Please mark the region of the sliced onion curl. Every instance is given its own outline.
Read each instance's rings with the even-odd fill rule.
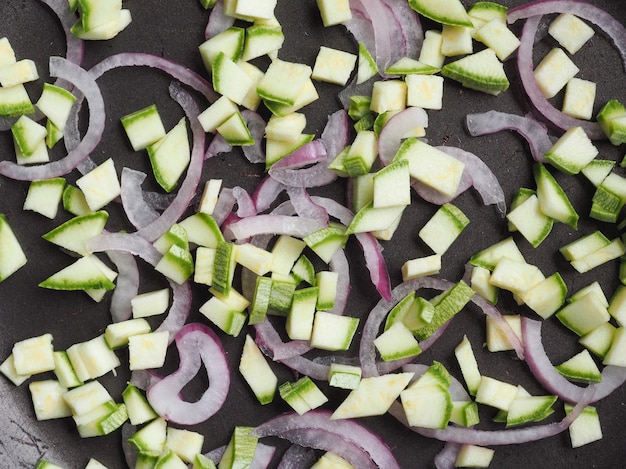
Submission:
[[[216,2],[210,12],[204,35],[206,40],[207,40],[224,31],[233,25],[235,21],[235,17],[224,14],[224,2]]]
[[[139,229],[151,223],[159,217],[158,212],[151,207],[145,202],[141,185],[147,176],[144,172],[131,169],[132,168],[124,167],[121,174],[121,199],[124,211],[128,219],[135,228]]]
[[[279,463],[278,464],[277,469],[309,469],[317,461],[318,456],[312,448],[307,448],[293,443],[283,454]]]
[[[266,124],[263,118],[257,113],[247,109],[240,112],[250,132],[255,143],[251,145],[242,146],[241,148],[248,161],[252,163],[265,163],[265,153],[263,147],[263,140],[265,133]]]
[[[470,114],[466,115],[466,126],[471,136],[479,136],[496,133],[505,130],[513,130],[525,138],[529,146],[533,159],[537,162],[543,162],[545,153],[551,148],[554,143],[553,139],[548,135],[548,131],[545,125],[536,120],[531,115],[523,116],[493,110],[482,113]]]
[[[156,412],[168,421],[184,425],[194,425],[205,421],[216,413],[222,406],[226,399],[230,384],[230,375],[225,352],[218,337],[212,329],[201,323],[188,323],[176,334],[175,342],[180,360],[179,369],[148,388],[146,395],[149,402]],[[198,401],[192,402],[185,401],[180,394],[181,390],[195,377],[200,369],[201,364],[204,364],[208,377],[209,385]]]
[[[359,468],[368,467],[391,469],[399,469],[400,467],[389,447],[376,435],[354,420],[330,420],[330,411],[320,410],[313,410],[301,415],[294,413],[286,413],[271,419],[255,428],[252,432],[259,437],[277,436],[305,446],[336,452],[354,466]],[[367,460],[363,460],[363,454],[367,455]]]

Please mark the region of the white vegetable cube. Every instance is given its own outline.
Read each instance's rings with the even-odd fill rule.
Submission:
[[[238,27],[231,27],[215,35],[204,42],[198,48],[204,65],[207,71],[211,72],[213,62],[220,52],[226,53],[229,58],[236,60],[239,58],[244,46],[245,36],[245,29]]]
[[[359,318],[346,316],[341,316],[323,311],[316,311],[310,342],[312,347],[330,351],[347,350],[349,347],[359,322]]]
[[[168,288],[147,292],[137,295],[131,299],[131,307],[133,318],[142,318],[152,316],[159,315],[165,312],[169,305],[170,292]]]
[[[443,386],[438,384],[414,387],[414,386],[408,388],[400,394],[402,405],[409,425],[427,428],[445,428],[448,423],[452,409],[452,401],[448,389]]]
[[[331,363],[329,371],[329,385],[345,389],[356,389],[361,381],[362,371],[360,367],[352,365],[348,365],[337,363]]]
[[[15,144],[19,147],[21,153],[25,158],[33,155],[39,145],[44,142],[47,134],[46,127],[40,124],[27,116],[23,115],[11,126],[11,130]]]
[[[99,1],[80,1],[81,13],[81,20],[84,31],[89,31],[111,21],[115,20],[122,8],[122,0],[109,0],[105,2]]]
[[[349,3],[349,0],[317,0],[317,5],[321,15],[322,21],[325,27],[327,27],[343,23],[350,20],[352,18],[352,14]]]
[[[205,182],[204,187],[199,204],[198,211],[202,213],[212,214],[216,206],[220,191],[221,191],[222,181],[221,179],[211,179]]]
[[[26,264],[27,260],[26,256],[22,248],[5,215],[0,213],[0,283],[14,273]]]
[[[119,348],[128,344],[129,337],[150,332],[151,328],[150,324],[143,318],[134,318],[109,324],[105,330],[104,336],[108,346],[112,349]]]
[[[196,255],[194,273],[194,283],[204,284],[210,286],[212,285],[213,277],[214,263],[216,251],[214,248],[198,247],[196,250]]]
[[[572,55],[576,53],[586,42],[594,36],[594,30],[581,19],[569,13],[562,13],[552,21],[548,29],[548,33],[564,48]]]
[[[402,321],[397,321],[374,340],[374,344],[380,355],[383,360],[387,361],[405,358],[418,355],[421,351],[418,343],[410,330],[406,327]]]
[[[46,380],[44,381],[37,381],[29,383],[29,389],[35,413],[37,420],[47,420],[72,416],[72,412],[65,400],[62,396],[68,391],[55,380]]]
[[[577,334],[583,336],[602,324],[609,321],[611,317],[607,309],[597,295],[593,294],[588,294],[570,303],[557,312],[556,316],[564,325]]]
[[[441,257],[438,253],[434,255],[412,259],[405,262],[401,268],[403,280],[406,281],[415,278],[437,274],[441,269]]]
[[[31,375],[27,374],[23,375],[18,373],[15,369],[14,362],[14,358],[11,353],[0,365],[0,372],[7,378],[15,385],[18,386],[30,378]]]
[[[304,64],[289,62],[277,59],[271,63],[262,79],[257,87],[257,92],[261,98],[270,101],[289,106],[293,106],[297,102],[299,93],[302,91],[307,82],[311,78],[312,70],[310,66]]]
[[[472,29],[467,27],[443,24],[441,36],[442,40],[440,51],[443,55],[449,57],[473,53],[473,45],[471,33]]]
[[[626,365],[626,328],[622,326],[614,330],[610,346],[603,359],[603,365],[609,365],[625,367]]]
[[[373,86],[370,108],[373,112],[381,114],[387,111],[400,111],[406,108],[407,90],[407,85],[403,80],[399,80],[376,81]]]
[[[509,407],[516,397],[518,393],[518,387],[508,383],[486,376],[482,376],[476,395],[476,402],[494,407],[501,410],[508,411]]]
[[[352,176],[360,176],[369,172],[373,165],[378,155],[378,141],[374,132],[370,130],[360,130],[353,141],[343,162],[346,172]]]
[[[455,349],[455,356],[460,367],[463,378],[471,395],[475,395],[480,384],[481,376],[478,366],[477,361],[470,342],[466,335]]]
[[[16,62],[16,57],[13,49],[8,38],[2,37],[0,40],[0,66],[11,64]]]
[[[236,104],[242,104],[253,84],[253,79],[232,60],[223,53],[219,53],[213,62],[212,67],[212,81],[215,91],[227,97]]]
[[[424,226],[420,230],[418,235],[436,254],[443,255],[462,232],[466,228],[470,221],[464,213],[459,208],[452,204],[448,203],[441,206]]]
[[[520,41],[516,35],[498,18],[494,18],[475,32],[475,38],[490,48],[494,50],[498,58],[502,61],[506,60],[519,46]]]
[[[239,365],[239,370],[245,380],[250,387],[260,403],[265,404],[269,403],[273,400],[277,386],[277,378],[261,351],[250,335],[246,335],[243,349]]]
[[[58,86],[47,83],[44,83],[42,92],[39,99],[36,104],[37,107],[58,129],[63,130],[71,111],[73,105],[76,100],[75,96],[67,90]]]
[[[272,262],[271,271],[277,274],[288,275],[296,261],[299,257],[306,246],[305,242],[299,239],[286,235],[280,235],[276,241],[271,251],[273,257]]]
[[[122,117],[121,122],[130,141],[132,148],[136,151],[142,150],[164,137],[166,132],[157,109],[156,105],[152,104],[144,108]]]
[[[407,159],[409,162],[409,168],[412,178],[416,179],[426,185],[435,189],[443,194],[451,197],[455,195],[459,185],[465,166],[462,162],[440,150],[416,138],[412,138],[406,140],[401,148],[395,156],[395,160]]]
[[[235,245],[235,262],[245,267],[249,270],[258,275],[264,275],[270,271],[273,263],[273,256],[271,252],[248,243],[237,245]]]
[[[204,440],[204,436],[201,434],[190,430],[180,429],[168,426],[166,432],[166,447],[170,449],[185,462],[192,463],[196,454],[201,453]]]
[[[24,85],[20,84],[8,88],[0,87],[0,115],[14,117],[33,112],[33,106],[27,91]]]
[[[0,66],[0,85],[6,88],[34,81],[36,81],[39,77],[35,62],[29,59],[25,59],[14,63]]]
[[[592,116],[596,93],[596,83],[574,77],[567,83],[563,102],[562,111],[566,114],[576,118],[589,120]]]
[[[455,467],[487,468],[490,464],[496,451],[492,449],[480,446],[466,444],[462,444],[455,461]]]
[[[39,213],[48,218],[53,219],[56,217],[65,185],[65,178],[53,178],[42,180],[34,181],[30,183],[29,188],[23,207],[24,210],[30,210]]]
[[[351,53],[323,46],[321,46],[315,61],[311,77],[313,79],[326,82],[342,85],[346,84],[356,64],[357,56]]]
[[[316,307],[318,296],[319,287],[310,287],[308,288],[299,289],[294,292],[292,303],[287,318],[285,328],[288,335],[292,340],[309,340],[311,336]]]
[[[427,30],[424,35],[424,39],[420,53],[419,61],[437,68],[441,68],[445,61],[445,56],[441,53],[442,39],[442,33],[436,30]]]
[[[276,52],[282,47],[284,40],[284,34],[280,25],[276,25],[260,24],[258,23],[251,26],[246,29],[246,37],[245,44],[241,59],[245,64],[249,60]]]
[[[237,0],[234,13],[238,16],[242,16],[254,19],[270,19],[274,17],[274,11],[277,1],[278,0]]]
[[[199,311],[214,324],[226,333],[233,336],[237,336],[241,331],[247,317],[242,309],[235,308],[215,295],[200,307]]]
[[[156,368],[162,367],[164,363],[169,339],[169,331],[159,331],[145,334],[134,335],[129,338],[129,366],[130,370],[138,370]]]
[[[499,322],[487,316],[486,325],[486,329],[487,347],[490,352],[495,352],[513,350],[513,347],[501,327]],[[503,317],[515,334],[521,341],[522,336],[521,327],[521,317],[518,315],[504,315]]]
[[[182,284],[193,274],[194,268],[194,263],[192,255],[188,250],[176,245],[172,245],[155,266],[155,270],[161,273],[178,284]]]
[[[306,114],[294,112],[284,116],[278,116],[272,115],[267,123],[265,130],[265,134],[266,138],[275,140],[293,142],[297,142],[299,136],[304,130],[306,126]]]
[[[18,375],[30,375],[53,370],[55,367],[52,342],[53,338],[51,334],[43,334],[43,335],[26,339],[15,343],[12,351],[14,367]]]
[[[527,263],[523,261],[512,259],[508,257],[502,257],[497,263],[490,279],[490,284],[503,289],[511,291],[515,294],[519,295],[543,280],[545,278],[538,267],[532,264]]]
[[[63,394],[64,399],[72,410],[73,415],[77,416],[83,415],[106,403],[113,400],[109,393],[99,381],[90,381],[90,382],[70,390]]]
[[[375,208],[405,205],[409,205],[411,201],[409,162],[405,160],[400,160],[389,165],[375,173],[373,180],[374,184],[373,205]]]
[[[406,75],[405,82],[407,86],[407,106],[414,106],[426,109],[438,110],[442,109],[444,86],[444,77],[437,75]]]
[[[577,448],[601,439],[603,437],[600,419],[596,408],[592,406],[588,406],[583,409],[581,414],[572,422],[568,429],[570,437],[572,448]],[[573,409],[573,405],[565,403],[565,411],[568,415]]]
[[[233,146],[242,146],[254,144],[254,140],[243,117],[240,112],[236,112],[218,126],[216,130],[224,139],[227,143]]]
[[[248,62],[239,61],[238,65],[241,70],[248,75],[252,82],[252,84],[242,101],[241,105],[247,109],[254,111],[256,111],[261,103],[261,99],[256,90],[257,87],[264,74],[264,72],[254,65]]]
[[[96,211],[102,208],[121,194],[121,188],[113,159],[110,158],[77,180],[76,184],[82,191],[89,207],[92,211]]]
[[[311,468],[312,469],[353,469],[354,467],[348,461],[334,453],[330,452],[326,452],[325,454],[321,456]]]
[[[554,48],[547,54],[535,68],[534,74],[538,87],[546,98],[552,98],[564,88],[569,80],[575,76],[580,70],[576,65],[565,53],[561,48]]]
[[[105,339],[103,334],[87,341],[75,344],[71,346],[67,349],[67,353],[78,378],[83,382],[92,379],[98,378],[113,370],[117,367],[121,365],[121,363],[115,352],[110,349]]]
[[[331,271],[320,271],[315,275],[316,282],[315,282],[318,289],[318,297],[316,307],[319,310],[330,310],[334,307],[334,303],[337,292],[337,287],[339,278],[337,272]]]
[[[95,459],[91,458],[90,459],[85,467],[85,469],[106,469],[108,468]]]

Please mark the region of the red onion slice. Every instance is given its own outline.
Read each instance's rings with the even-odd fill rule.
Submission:
[[[204,159],[208,159],[223,153],[228,153],[232,151],[233,147],[219,134],[215,134],[212,139],[205,153]]]
[[[116,281],[116,287],[113,291],[111,299],[110,310],[113,322],[120,322],[131,318],[132,314],[131,303],[131,299],[137,295],[139,290],[139,271],[135,258],[129,253],[118,251],[109,251],[107,254],[116,267],[118,274]]]
[[[181,184],[174,200],[157,219],[137,231],[139,235],[153,242],[163,234],[184,214],[195,194],[202,175],[202,170],[204,159],[205,133],[197,118],[199,111],[197,105],[191,95],[174,82],[170,87],[170,94],[174,100],[178,102],[187,116],[190,123],[193,141],[190,161],[185,178]]]
[[[364,45],[370,54],[375,55],[376,51],[376,44],[373,24],[368,14],[360,0],[349,0],[350,7],[352,14],[352,18],[344,24],[348,30],[354,37],[356,41]]]
[[[520,40],[521,42],[517,52],[517,61],[519,76],[525,91],[528,97],[537,111],[546,119],[559,128],[564,130],[578,126],[582,127],[589,138],[596,140],[607,138],[598,123],[574,118],[567,115],[556,108],[548,101],[540,90],[537,84],[534,76],[533,53],[535,36],[542,16],[533,16],[525,22]],[[576,1],[571,4],[576,6]]]
[[[52,178],[66,175],[84,160],[95,148],[100,141],[104,130],[106,116],[104,104],[101,92],[93,77],[86,71],[77,65],[65,59],[58,57],[50,57],[50,75],[67,81],[77,88],[86,98],[89,108],[89,124],[85,135],[80,144],[60,160],[36,166],[22,166],[10,161],[0,161],[0,174],[13,179],[29,181]]]
[[[385,166],[390,164],[401,145],[403,137],[410,131],[417,127],[428,127],[428,116],[425,110],[419,107],[409,107],[390,118],[381,131],[378,142],[379,157],[381,161]]]
[[[185,425],[194,425],[205,421],[215,414],[222,406],[227,396],[230,384],[230,374],[225,352],[217,335],[206,325],[198,323],[190,323],[185,326],[176,334],[175,341],[180,359],[178,370],[162,379],[147,390],[147,399],[157,413],[169,421]],[[197,401],[193,402],[184,401],[179,392],[198,374],[201,364],[204,364],[208,376],[209,384],[207,389]]]
[[[461,444],[458,443],[446,442],[443,449],[434,457],[434,462],[436,469],[454,469],[457,458],[461,448]]]
[[[121,175],[121,199],[124,210],[127,217],[133,226],[137,229],[139,229],[151,223],[158,218],[159,214],[144,201],[141,185],[147,176],[146,173],[126,167],[123,167]]]
[[[90,69],[89,73],[96,79],[111,70],[121,67],[144,66],[160,70],[168,74],[175,79],[194,89],[206,97],[209,102],[215,101],[219,96],[213,89],[209,82],[201,76],[187,68],[173,61],[152,54],[135,52],[126,52],[117,54],[107,57]]]
[[[261,234],[276,234],[280,233],[301,238],[302,238],[324,227],[318,220],[292,216],[263,214],[245,218],[229,225],[224,231],[225,238],[235,240],[243,240]]]
[[[528,115],[522,116],[492,110],[484,113],[468,114],[466,117],[466,127],[471,136],[479,136],[496,133],[505,130],[513,130],[525,138],[528,144],[534,160],[538,162],[543,162],[545,153],[551,148],[554,142],[548,134],[547,127]]]
[[[240,112],[251,134],[254,141],[254,145],[247,145],[241,147],[244,155],[250,163],[265,163],[265,153],[263,147],[263,139],[264,137],[266,124],[264,120],[258,113],[246,109]]]
[[[316,220],[322,225],[326,226],[329,222],[329,214],[325,208],[315,203],[304,187],[288,187],[287,193],[295,211],[298,216]]]
[[[371,21],[373,26],[375,43],[375,48],[371,53],[375,52],[374,57],[380,73],[383,73],[386,68],[391,64],[391,54],[393,49],[392,36],[392,31],[397,25],[394,18],[392,18],[386,5],[380,0],[359,0],[363,9]]]
[[[309,469],[317,461],[318,457],[315,451],[311,448],[307,448],[293,443],[284,453],[276,469]]]
[[[81,65],[84,54],[84,42],[71,33],[71,28],[78,18],[71,12],[68,1],[64,0],[40,0],[49,7],[57,16],[63,28],[66,41],[66,53],[65,58],[69,61],[77,65]]]
[[[399,465],[388,446],[375,434],[357,422],[349,419],[341,420],[330,420],[330,411],[320,410],[313,410],[301,415],[294,413],[288,413],[275,417],[256,427],[254,434],[259,437],[278,436],[285,438],[292,432],[308,429],[330,434],[330,444],[339,440],[349,443],[361,449],[369,456],[370,460],[376,467],[388,469],[400,469]],[[304,446],[319,447],[313,444],[306,444],[298,443]],[[332,445],[328,450],[333,451]],[[365,466],[355,465],[360,468]]]
[[[224,14],[224,2],[216,2],[211,9],[204,36],[207,40],[233,26],[235,22],[235,17]]]
[[[284,185],[273,178],[266,176],[256,187],[252,195],[253,200],[258,213],[268,210],[270,207],[278,197],[281,192],[287,188]]]
[[[232,194],[236,201],[238,207],[237,212],[237,216],[243,218],[257,214],[256,208],[253,200],[246,190],[243,188],[238,186],[232,187]]]
[[[252,461],[248,469],[264,469],[268,468],[271,462],[275,452],[276,448],[272,446],[261,443],[258,443],[256,447],[255,453]]]
[[[423,30],[418,14],[410,7],[408,2],[389,0],[383,0],[392,13],[399,27],[398,31],[402,34],[404,47],[403,55],[395,54],[391,64],[403,57],[407,57],[417,59],[421,49],[424,37]]]
[[[555,369],[546,353],[541,340],[541,327],[543,322],[522,317],[522,333],[527,364],[535,377],[547,391],[570,403],[581,401],[590,388],[594,390],[593,403],[609,395],[626,381],[626,368],[614,366],[605,366],[602,372],[602,381],[585,387],[579,386],[570,382]]]

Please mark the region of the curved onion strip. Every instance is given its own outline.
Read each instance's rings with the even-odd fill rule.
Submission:
[[[602,381],[585,387],[578,386],[569,381],[554,368],[546,353],[541,340],[541,321],[534,320],[522,317],[522,336],[524,340],[524,348],[526,356],[526,361],[532,373],[542,386],[551,393],[568,402],[573,403],[581,400],[590,387],[595,391],[593,402],[602,399],[626,382],[626,368],[614,366],[605,366],[602,372]]]
[[[107,254],[110,259],[116,266],[118,273],[116,287],[113,291],[111,299],[110,310],[113,322],[120,322],[131,318],[132,314],[131,303],[131,299],[137,295],[139,290],[139,272],[136,260],[130,253],[119,251],[109,251]]]
[[[218,197],[217,202],[213,210],[212,216],[221,227],[223,232],[223,225],[232,212],[236,203],[236,199],[231,188],[223,188],[220,192]]]
[[[236,18],[224,14],[224,2],[216,2],[211,9],[204,35],[207,40],[229,28],[234,24]]]
[[[311,448],[307,448],[293,443],[283,454],[279,463],[278,464],[277,469],[309,469],[317,461],[318,457],[315,451]]]
[[[219,134],[215,134],[212,139],[206,150],[204,158],[208,159],[223,153],[229,153],[234,148]]]
[[[263,214],[245,218],[230,224],[224,231],[224,235],[226,239],[241,240],[246,239],[261,234],[276,234],[280,233],[301,238],[306,236],[324,227],[318,220],[292,216],[280,215]]]
[[[539,440],[554,436],[568,429],[571,424],[591,401],[593,392],[588,392],[583,401],[578,402],[572,411],[560,421],[552,423],[516,429],[496,430],[490,431],[464,427],[449,426],[444,429],[428,429],[409,426],[403,408],[399,402],[394,402],[388,412],[410,429],[423,436],[437,439],[441,441],[482,446],[520,444]]]
[[[255,143],[251,145],[242,146],[241,148],[248,161],[252,163],[264,163],[266,159],[263,147],[263,139],[264,137],[266,124],[263,118],[257,113],[247,109],[240,112],[252,136]]]
[[[256,187],[252,195],[252,198],[255,204],[256,209],[258,213],[266,211],[278,197],[281,192],[287,188],[284,185],[273,178],[266,176]]]
[[[252,431],[256,436],[263,437],[275,435],[280,436],[292,431],[302,429],[317,429],[333,435],[335,439],[339,438],[360,447],[366,452],[377,467],[388,469],[399,469],[400,467],[388,446],[374,433],[354,420],[330,420],[330,411],[320,410],[312,410],[300,416],[295,413],[288,413],[277,416],[258,426]]]
[[[471,136],[479,136],[496,133],[505,130],[514,130],[523,137],[527,142],[534,160],[538,162],[545,162],[544,155],[551,147],[554,143],[548,134],[547,128],[542,124],[530,116],[520,116],[513,114],[493,110],[481,113],[469,114],[466,117],[466,127]]]
[[[510,8],[507,12],[507,22],[513,23],[520,19],[529,18],[535,16],[539,16],[554,13],[568,13],[577,16],[594,24],[605,34],[611,39],[622,58],[626,71],[626,29],[622,23],[618,21],[608,13],[600,8],[584,1],[576,0],[536,0],[514,8]]]
[[[316,204],[306,190],[301,187],[288,187],[287,193],[292,204],[298,216],[317,220],[321,224],[326,226],[329,222],[329,215],[326,209]]]
[[[87,131],[80,144],[60,160],[36,166],[21,166],[11,161],[0,161],[0,174],[13,179],[31,181],[62,176],[69,173],[87,157],[100,141],[104,130],[106,114],[101,92],[93,77],[83,69],[67,60],[59,57],[50,57],[50,75],[71,82],[86,98],[89,108],[89,122]]]
[[[209,102],[215,101],[219,96],[213,89],[209,82],[201,76],[187,68],[173,61],[152,54],[135,52],[127,52],[113,55],[104,59],[89,70],[89,73],[96,79],[100,77],[105,73],[116,68],[122,67],[143,66],[158,69],[168,74],[172,77],[197,91],[206,97]]]
[[[203,324],[197,323],[186,324],[176,335],[175,342],[180,359],[178,370],[162,379],[147,390],[146,396],[150,404],[157,413],[169,421],[185,425],[192,425],[200,423],[206,420],[216,413],[222,406],[227,396],[230,385],[230,375],[225,353],[220,340],[213,330]],[[208,377],[209,385],[200,398],[194,402],[188,402],[183,400],[179,393],[198,373],[202,362],[204,364]]]
[[[121,175],[121,199],[124,210],[127,217],[133,226],[138,229],[151,223],[160,215],[146,203],[143,197],[143,193],[141,189],[141,185],[147,176],[146,173],[126,167],[123,167]]]
[[[96,236],[90,239],[87,244],[88,249],[92,252],[113,251],[119,251],[128,252],[141,258],[153,266],[161,259],[162,255],[151,243],[136,234],[120,233],[111,233]],[[191,306],[191,286],[188,281],[180,285],[168,279],[172,291],[173,301],[167,316],[157,330],[160,331],[167,330],[170,334],[170,342],[174,339],[174,335],[183,327],[188,317]]]
[[[370,273],[370,278],[377,290],[384,299],[390,299],[391,285],[389,276],[385,261],[382,255],[382,248],[378,240],[369,233],[360,233],[355,236],[363,250],[367,268]],[[328,198],[313,196],[312,198],[313,202],[325,208],[331,216],[335,217],[343,224],[347,226],[354,216],[350,210],[332,199]]]
[[[390,164],[401,145],[403,137],[409,132],[417,127],[428,127],[428,116],[425,110],[419,107],[409,107],[390,118],[381,131],[378,141],[379,158],[385,166]]]
[[[257,211],[254,203],[251,197],[245,189],[239,186],[232,187],[232,194],[236,201],[238,207],[237,212],[237,216],[242,217],[246,217],[256,215]]]
[[[261,443],[257,443],[253,459],[250,464],[249,469],[267,469],[272,461],[276,448],[272,446]]]
[[[136,466],[137,455],[138,453],[137,449],[129,443],[130,437],[134,435],[137,431],[136,425],[131,425],[129,420],[122,425],[121,433],[122,443],[122,447],[126,463],[129,468]]]
[[[72,13],[69,7],[69,2],[65,0],[39,0],[48,6],[57,16],[62,26],[65,35],[66,45],[66,53],[65,58],[69,61],[77,65],[81,65],[84,54],[84,42],[71,33],[71,28],[78,18]]]
[[[373,25],[371,20],[360,0],[349,0],[352,16],[350,20],[344,23],[344,25],[353,36],[357,42],[363,44],[370,54],[375,55],[376,49],[376,45]]]
[[[541,16],[534,16],[526,20],[523,28],[517,53],[517,61],[519,76],[525,91],[532,104],[543,117],[561,129],[565,130],[574,127],[578,126],[582,127],[589,138],[597,140],[606,138],[606,136],[597,122],[585,121],[568,116],[555,107],[548,101],[540,90],[536,82],[533,71],[533,52],[535,35],[537,31]]]
[[[339,109],[329,116],[327,122],[321,135],[320,139],[325,145],[327,153],[329,159],[333,159],[345,148],[348,143],[349,135],[349,117],[347,112],[343,109]]]
[[[417,180],[412,181],[411,186],[422,199],[434,205],[442,205],[452,201],[472,186],[472,181],[471,176],[468,171],[464,171],[454,196],[451,197],[442,193],[436,189],[425,184]]]
[[[336,180],[338,176],[336,172],[328,169],[328,160],[323,160],[308,168],[296,169],[279,169],[272,172],[271,177],[283,185],[293,187],[321,187],[329,184]]]
[[[151,386],[162,379],[162,376],[158,375],[152,370],[134,370],[131,372],[130,383],[136,387],[140,389],[145,391]]]
[[[330,312],[334,314],[342,315],[343,314],[347,304],[350,291],[350,277],[348,261],[344,251],[342,249],[338,249],[331,259],[329,264],[330,270],[338,274],[337,291],[334,301],[333,309]]]
[[[292,169],[298,169],[310,164],[316,163],[326,158],[327,154],[326,148],[324,142],[320,139],[315,139],[310,142],[300,147],[290,154],[281,159],[272,165],[268,171],[270,175],[279,170]]]
[[[383,0],[392,13],[399,26],[399,30],[403,36],[403,42],[405,46],[403,55],[399,56],[397,52],[392,60],[392,64],[396,61],[403,57],[407,57],[417,59],[421,49],[423,41],[423,29],[418,14],[410,7],[408,2],[389,0]]]
[[[442,450],[435,456],[434,460],[435,468],[438,469],[454,469],[457,458],[461,448],[461,444],[458,443],[446,442]]]
[[[506,215],[506,203],[503,190],[496,176],[480,157],[468,151],[455,147],[445,146],[436,147],[465,164],[465,170],[470,176],[472,181],[472,185],[480,195],[485,205],[495,204],[503,217]]]
[[[139,235],[153,242],[169,229],[185,212],[194,196],[201,178],[204,159],[205,133],[197,118],[199,112],[197,106],[191,95],[174,82],[170,87],[170,93],[173,99],[178,102],[189,119],[193,142],[190,162],[188,166],[186,176],[179,188],[176,196],[172,203],[165,209],[157,219],[137,231]]]

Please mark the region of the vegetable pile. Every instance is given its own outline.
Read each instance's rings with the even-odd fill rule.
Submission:
[[[13,467],[270,467],[526,467],[531,464],[606,466],[614,459],[626,378],[626,268],[622,209],[626,201],[623,148],[626,137],[626,93],[620,84],[626,65],[626,28],[614,4],[573,0],[478,2],[411,0],[302,1],[298,8],[284,0],[186,0],[173,8],[165,1],[140,4],[91,0],[29,0],[22,10],[3,4],[0,17],[9,19],[0,44],[0,294],[3,334],[0,343],[0,463]]]

